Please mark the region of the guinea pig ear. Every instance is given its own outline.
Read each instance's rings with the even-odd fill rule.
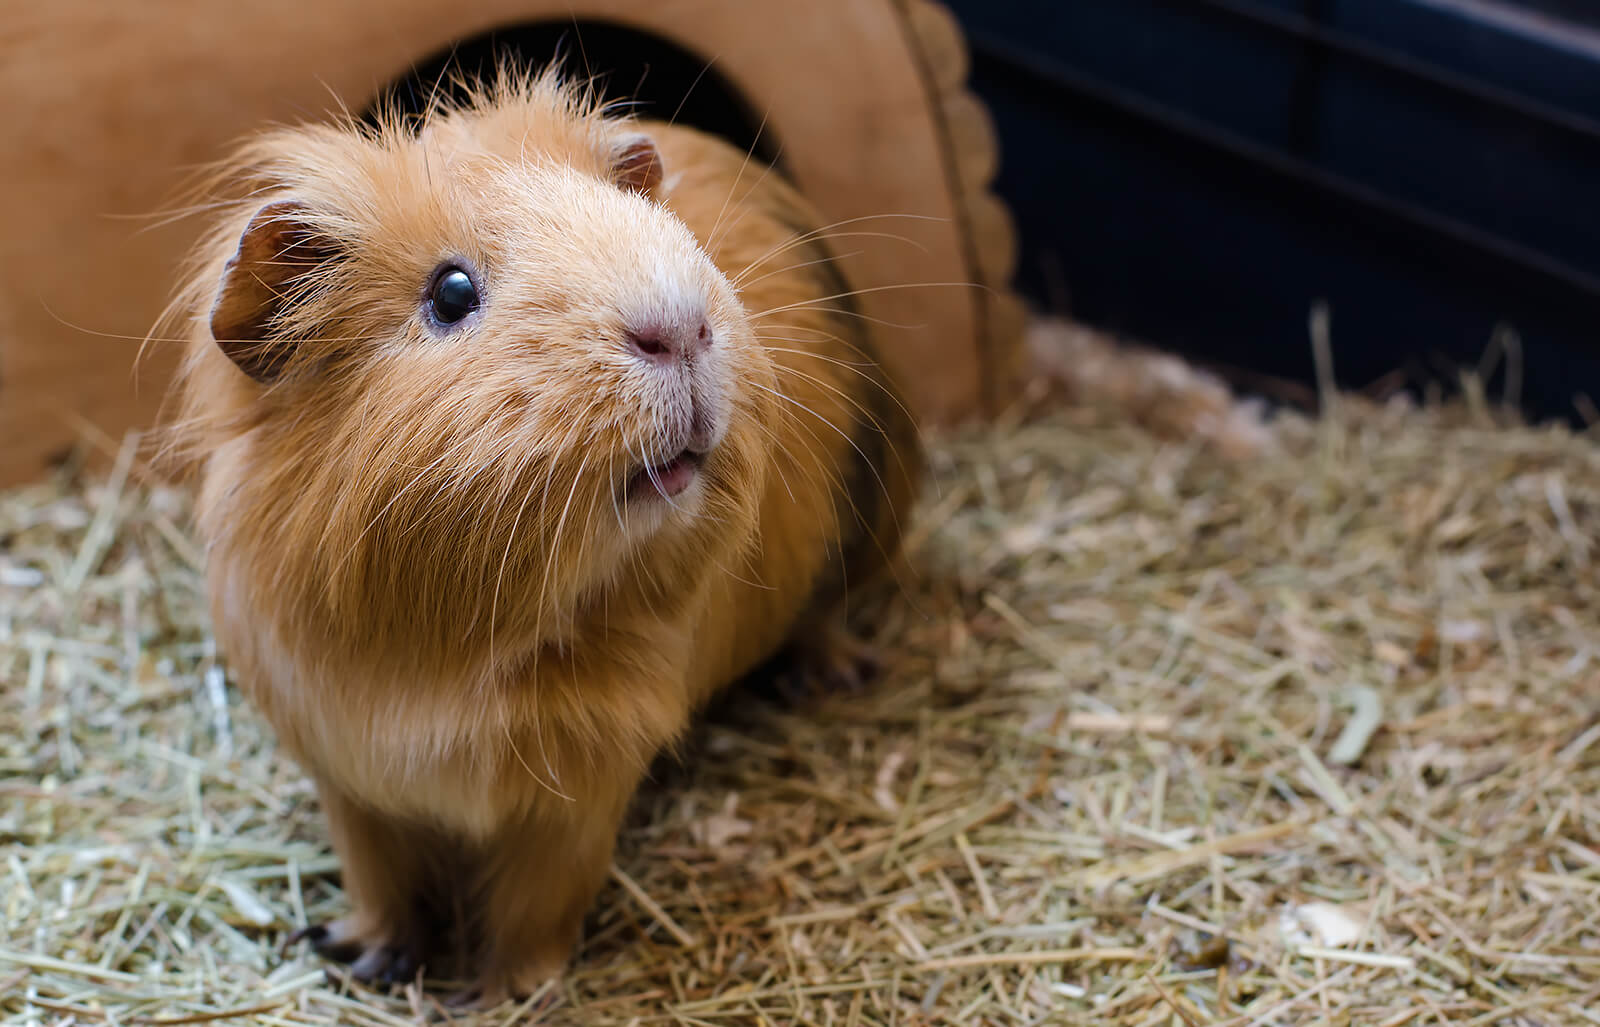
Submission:
[[[326,239],[307,221],[307,209],[293,201],[278,201],[262,207],[252,218],[241,237],[237,251],[226,263],[210,318],[210,330],[220,349],[246,374],[260,382],[271,382],[278,377],[292,352],[272,335],[273,322],[288,302],[297,281],[332,259],[333,251]]]
[[[617,140],[613,152],[613,174],[618,183],[646,195],[654,195],[659,187],[663,177],[663,164],[654,140],[644,133],[628,133]]]

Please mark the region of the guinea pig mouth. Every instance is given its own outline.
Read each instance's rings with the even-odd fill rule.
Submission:
[[[627,484],[627,494],[630,499],[649,499],[655,496],[670,499],[682,493],[692,485],[704,461],[704,454],[685,449],[664,463],[646,466],[632,475]]]

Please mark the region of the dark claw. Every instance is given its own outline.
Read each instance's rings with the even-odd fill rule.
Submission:
[[[326,942],[328,935],[328,929],[323,924],[310,924],[293,932],[286,941],[286,946],[292,946],[304,940],[309,940],[314,947]]]
[[[321,944],[313,943],[313,949],[320,956],[331,961],[342,964],[351,964],[360,958],[364,951],[363,947],[358,941],[335,942],[326,940]]]
[[[285,943],[285,949],[303,941],[309,941],[314,952],[321,957],[338,963],[347,964],[359,958],[363,953],[363,946],[357,941],[335,941],[327,927],[321,924],[314,924],[297,930],[291,934]]]
[[[314,950],[326,941],[328,933],[327,928],[320,924],[312,924],[293,931],[281,943],[279,950],[280,957],[284,956],[288,950],[303,941],[310,941]]]
[[[411,982],[416,978],[419,968],[419,962],[410,950],[391,950],[391,961],[382,978],[385,983],[393,985],[403,985]]]
[[[366,984],[374,986],[395,986],[410,983],[416,978],[420,964],[414,952],[402,946],[381,946],[367,949],[351,966],[351,975]]]

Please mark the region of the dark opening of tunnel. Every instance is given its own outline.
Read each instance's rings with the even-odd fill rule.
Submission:
[[[410,74],[389,86],[362,114],[370,122],[385,107],[407,116],[421,113],[436,95],[455,102],[463,98],[463,83],[490,80],[498,64],[509,59],[525,67],[542,68],[556,62],[573,79],[594,78],[599,93],[608,101],[629,100],[637,115],[686,125],[717,136],[782,171],[781,148],[768,127],[713,62],[713,55],[698,55],[656,35],[609,22],[588,19],[507,26],[460,42],[417,63]]]

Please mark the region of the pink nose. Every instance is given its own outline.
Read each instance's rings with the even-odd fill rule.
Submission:
[[[639,356],[652,362],[662,363],[689,358],[705,350],[712,344],[713,336],[709,325],[704,319],[667,323],[650,322],[639,326],[627,333],[628,342]]]

